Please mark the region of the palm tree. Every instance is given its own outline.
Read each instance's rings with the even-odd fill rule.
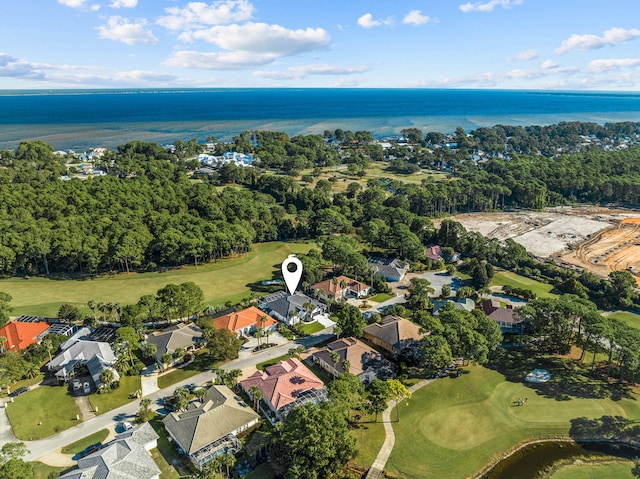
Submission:
[[[256,409],[257,410],[259,402],[264,398],[264,395],[260,389],[257,385],[254,385],[249,388],[249,392],[254,402],[254,409]]]
[[[266,315],[261,315],[259,318],[260,327],[262,328],[266,337],[267,343],[268,343],[269,330],[264,327],[268,319]]]
[[[345,373],[349,373],[350,367],[351,365],[349,360],[345,359],[342,364],[343,369]]]
[[[145,411],[147,411],[152,402],[151,399],[147,398],[143,398],[140,402],[141,409],[142,409]]]
[[[335,378],[337,378],[337,366],[340,359],[340,355],[336,351],[332,351],[330,356],[333,363],[334,377]]]
[[[90,300],[87,302],[87,306],[91,309],[93,315],[94,321],[94,322],[97,321],[96,312],[95,312],[97,305],[95,301],[94,300]]]
[[[195,395],[202,404],[204,398],[207,394],[207,389],[203,388],[197,388],[194,393]]]
[[[101,373],[99,377],[100,381],[107,387],[109,387],[113,382],[115,378],[115,376],[114,371],[110,368],[105,368]]]
[[[174,352],[174,356],[176,360],[176,362],[180,362],[185,356],[186,354],[186,350],[183,348],[178,347]]]
[[[341,334],[342,334],[342,329],[339,324],[335,324],[334,327],[333,331],[336,336],[337,339],[339,339]]]
[[[236,459],[234,455],[232,454],[226,453],[221,456],[221,464],[226,467],[226,475],[229,479],[230,477],[230,467],[233,467],[236,463]]]
[[[29,379],[32,379],[38,376],[40,370],[37,364],[32,363],[28,362],[30,363],[26,363],[24,371],[24,376]]]
[[[258,348],[260,345],[260,340],[264,335],[264,330],[261,328],[257,328],[254,334],[254,336],[258,341]]]
[[[346,280],[342,279],[340,282],[340,287],[341,291],[344,291],[346,289],[347,285],[347,284]],[[346,294],[342,293],[342,299],[345,300],[345,295]]]
[[[41,344],[44,346],[47,351],[49,356],[50,362],[52,361],[51,350],[53,346],[51,339],[44,339]],[[0,339],[1,342],[1,339],[5,339],[6,341],[6,338],[1,338]]]

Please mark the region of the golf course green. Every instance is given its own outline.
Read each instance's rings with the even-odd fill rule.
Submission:
[[[467,373],[457,378],[445,377],[417,391],[407,405],[400,406],[400,422],[394,423],[396,442],[386,469],[390,472],[406,479],[438,478],[443,479],[458,479],[472,475],[501,454],[518,444],[531,439],[569,435],[572,419],[583,417],[621,416],[630,419],[640,419],[640,402],[635,394],[631,393],[627,396],[579,397],[575,394],[561,395],[555,386],[562,387],[562,378],[549,390],[539,390],[522,380],[509,380],[500,372],[480,366],[470,366]],[[520,398],[527,400],[522,406],[517,405]],[[558,393],[554,398],[548,391]]]

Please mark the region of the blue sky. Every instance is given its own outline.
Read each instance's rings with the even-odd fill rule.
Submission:
[[[640,91],[640,21],[635,0],[227,0],[192,2],[184,0],[5,0],[2,7],[3,26],[0,30],[0,89],[42,88],[209,87],[401,87],[590,90]]]

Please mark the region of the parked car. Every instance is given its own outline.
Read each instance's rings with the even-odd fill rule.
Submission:
[[[22,394],[27,392],[30,388],[27,386],[23,387],[21,387],[17,389],[9,394],[10,397],[16,397]]]
[[[89,446],[82,451],[80,452],[79,457],[81,458],[93,453],[101,449],[102,445],[102,443],[96,443]]]
[[[90,383],[88,382],[84,382],[83,387],[83,391],[85,394],[89,394],[91,391]]]
[[[121,426],[125,432],[133,428],[133,424],[131,422],[127,421],[123,421],[121,422]]]

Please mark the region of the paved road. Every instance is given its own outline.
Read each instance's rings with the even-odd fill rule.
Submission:
[[[86,421],[53,436],[38,441],[24,441],[31,453],[26,456],[25,460],[31,461],[53,452],[64,446],[105,428],[112,429],[118,422],[128,418],[133,418],[139,409],[139,401],[133,401],[125,405]],[[286,354],[290,348],[302,345],[308,348],[313,346],[332,337],[333,333],[333,325],[308,337],[257,353],[251,357],[238,359],[229,362],[222,366],[223,370],[245,369],[270,359]],[[174,390],[178,387],[190,384],[202,385],[216,378],[211,371],[205,371],[164,389],[158,390],[145,396],[152,400],[152,407],[157,410],[161,408],[162,399],[173,394]],[[4,410],[0,412],[0,446],[7,442],[15,441]]]

